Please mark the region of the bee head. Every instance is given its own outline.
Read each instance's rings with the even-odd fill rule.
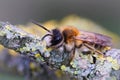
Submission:
[[[45,40],[47,44],[47,47],[56,47],[60,46],[63,40],[63,37],[61,33],[58,29],[52,29],[54,30],[50,30],[52,31],[48,33],[44,36],[43,36],[42,40]]]
[[[52,32],[52,36],[53,34],[51,41],[51,46],[54,46],[59,44],[59,42],[60,44],[63,39],[63,37],[61,33],[58,29],[53,29]]]
[[[52,29],[51,31],[47,29],[47,28],[42,25],[37,23],[38,22],[32,21],[33,23],[39,26],[48,32],[45,36],[42,37],[42,40],[46,40],[45,41],[47,45],[47,47],[54,47],[52,46],[56,47],[60,46],[63,40],[63,37],[61,33],[58,29]]]

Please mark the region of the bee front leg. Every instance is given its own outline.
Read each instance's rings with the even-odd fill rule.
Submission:
[[[45,35],[41,38],[42,42],[47,36],[53,36],[51,34],[47,34]]]

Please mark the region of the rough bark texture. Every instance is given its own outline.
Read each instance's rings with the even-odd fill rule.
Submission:
[[[93,55],[89,54],[90,55],[85,55],[78,50],[76,50],[74,59],[71,62],[67,59],[68,57],[69,52],[65,51],[61,52],[57,49],[47,49],[46,47],[46,43],[43,41],[38,37],[31,34],[29,34],[23,31],[15,26],[12,25],[8,23],[2,22],[0,22],[0,43],[7,48],[12,49],[26,56],[28,56],[33,59],[39,63],[46,63],[51,67],[57,69],[59,69],[68,73],[72,75],[70,76],[78,79],[81,80],[120,80],[120,69],[119,71],[120,63],[120,49],[111,49],[105,53],[105,57],[100,57],[100,56],[96,54],[94,57],[96,58],[96,62],[95,63],[91,62],[93,59]],[[70,65],[66,65],[66,63],[68,63],[70,62]]]

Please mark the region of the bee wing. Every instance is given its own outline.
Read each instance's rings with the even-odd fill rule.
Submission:
[[[111,38],[107,36],[100,34],[91,32],[83,31],[80,30],[79,33],[79,35],[74,38],[77,40],[81,40],[87,42],[89,42],[101,45],[102,46],[112,46]]]

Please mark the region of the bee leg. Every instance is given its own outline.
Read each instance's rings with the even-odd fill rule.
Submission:
[[[66,55],[69,56],[65,59],[65,63],[67,66],[71,64],[70,63],[73,59],[75,55],[75,47],[74,47],[70,50],[68,52],[68,50],[64,44],[64,50],[68,53],[70,53]]]
[[[96,62],[96,57],[92,56],[93,60],[93,64],[97,63]]]
[[[74,59],[75,53],[75,48],[70,52],[69,57],[67,61],[68,61],[67,66],[69,66],[71,61]]]
[[[84,54],[82,55],[87,55],[91,54],[91,50],[87,47],[83,45],[85,44],[81,44],[81,48],[80,46],[81,52]]]
[[[96,49],[90,45],[86,43],[84,43],[84,47],[85,46],[91,50],[93,50],[95,52],[103,55],[104,54],[100,51]]]
[[[47,34],[45,35],[40,39],[43,41],[45,37],[49,36],[53,36],[51,34]]]
[[[88,44],[84,43],[84,46],[85,46],[91,50],[92,55],[89,55],[89,57],[91,57],[92,60],[91,61],[92,64],[95,64],[96,63],[96,57],[94,56],[93,55],[96,52],[96,49],[94,48],[95,45],[92,46]],[[99,51],[100,54],[102,53]],[[98,50],[97,50],[98,51]],[[102,54],[103,55],[103,54]]]
[[[71,52],[69,60],[70,60],[70,63],[72,61],[75,55],[75,47]]]

